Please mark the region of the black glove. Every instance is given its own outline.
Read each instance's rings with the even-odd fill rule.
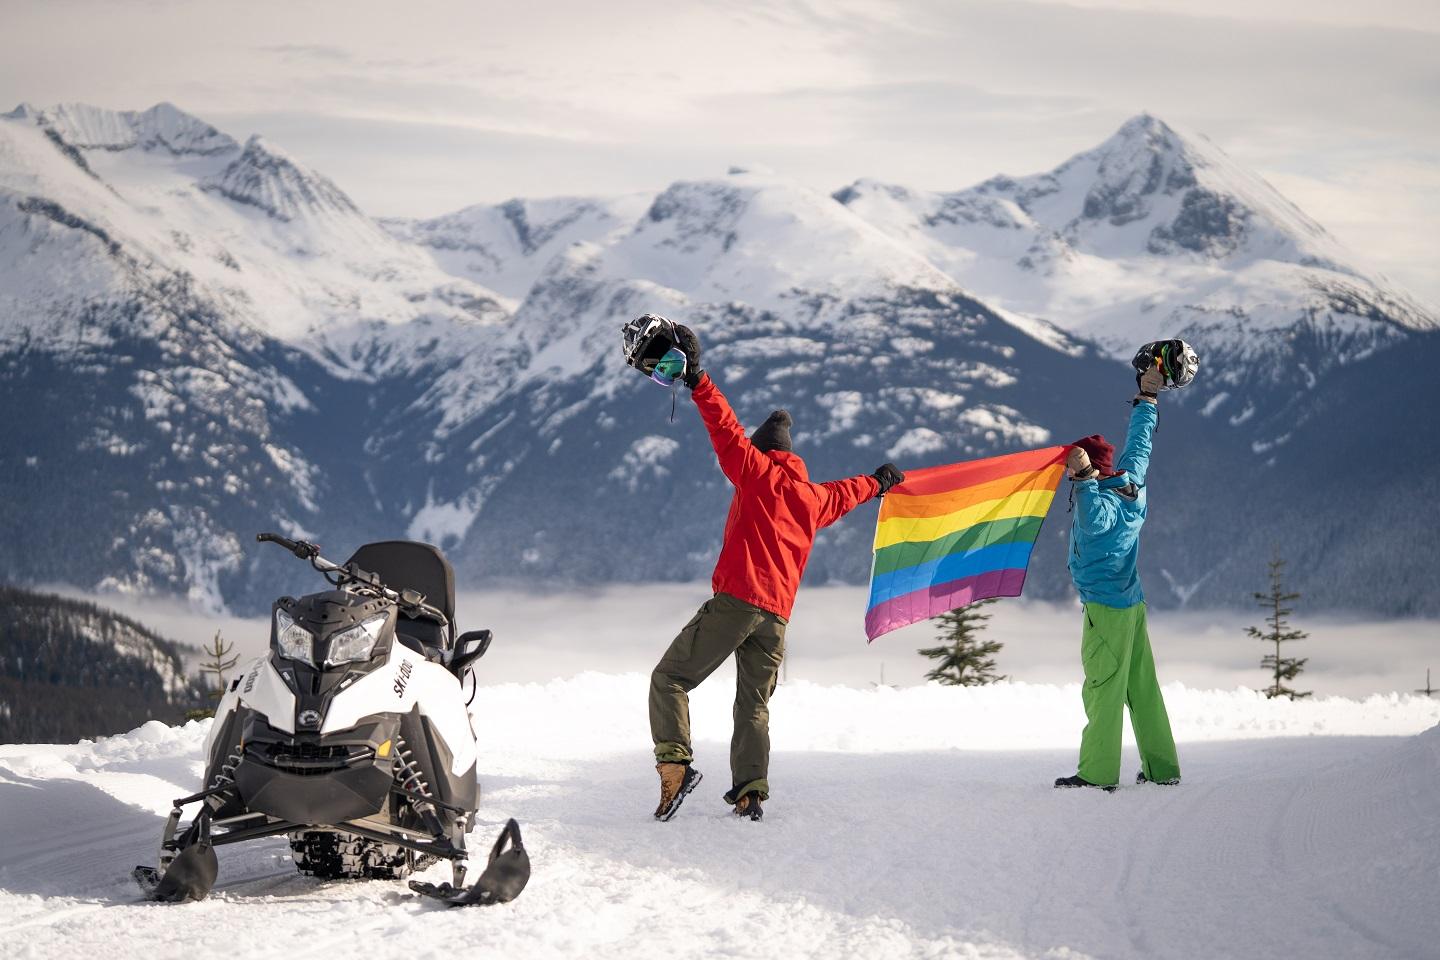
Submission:
[[[701,366],[701,347],[697,336],[689,327],[676,323],[674,327],[677,340],[677,347],[685,354],[686,362],[686,371],[683,378],[685,385],[693,390],[697,386],[704,372]]]
[[[894,486],[903,482],[905,478],[903,473],[892,463],[886,463],[875,470],[872,475],[879,485],[877,496],[883,496]]]

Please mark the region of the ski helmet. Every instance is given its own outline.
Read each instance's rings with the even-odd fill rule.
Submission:
[[[1150,342],[1141,347],[1131,362],[1137,371],[1142,374],[1159,363],[1165,381],[1165,389],[1176,389],[1186,386],[1194,380],[1200,364],[1199,357],[1191,346],[1180,338]]]
[[[686,364],[684,353],[679,348],[673,322],[661,316],[647,313],[625,324],[622,330],[622,350],[627,364],[639,370],[661,385],[669,386],[684,375]]]

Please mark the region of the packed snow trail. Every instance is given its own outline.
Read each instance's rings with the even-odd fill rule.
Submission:
[[[1080,718],[1078,689],[1015,684],[979,689],[852,690],[797,683],[781,686],[774,706],[774,793],[763,823],[736,822],[718,797],[727,784],[728,691],[719,677],[694,696],[697,762],[708,778],[668,825],[649,819],[656,789],[643,713],[645,677],[591,675],[566,681],[481,688],[476,717],[483,743],[481,819],[471,842],[486,847],[509,815],[520,819],[534,864],[532,883],[514,904],[447,911],[394,882],[323,883],[296,874],[283,838],[220,849],[220,881],[208,901],[176,906],[141,902],[127,871],[154,860],[164,810],[198,782],[203,723],[172,729],[156,723],[94,744],[0,746],[0,808],[7,824],[0,859],[0,913],[7,927],[6,957],[189,958],[210,947],[237,957],[371,955],[514,957],[756,956],[788,957],[1432,957],[1440,935],[1440,701],[1403,697],[1276,703],[1248,691],[1206,692],[1167,687],[1186,782],[1176,788],[1124,786],[1115,794],[1050,789],[1053,777],[1073,770]],[[1135,770],[1134,748],[1127,746],[1126,781]]]

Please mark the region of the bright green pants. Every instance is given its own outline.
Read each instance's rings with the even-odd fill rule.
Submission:
[[[1097,786],[1117,784],[1120,775],[1123,708],[1128,707],[1145,777],[1156,782],[1180,777],[1178,759],[1148,637],[1144,602],[1123,609],[1085,602],[1082,653],[1085,679],[1082,695],[1088,722],[1082,734],[1078,775]]]

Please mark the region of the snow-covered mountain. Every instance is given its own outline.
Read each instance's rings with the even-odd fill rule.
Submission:
[[[574,198],[564,197],[530,200],[517,198],[498,205],[478,205],[426,221],[392,219],[383,222],[398,238],[425,246],[442,267],[455,275],[466,277],[500,293],[516,304],[521,302],[547,263],[570,245],[580,242],[602,242],[629,229],[652,201],[651,195],[635,194],[612,198]]]
[[[0,577],[188,590],[197,601],[251,605],[284,590],[273,569],[242,548],[254,531],[279,526],[343,548],[373,537],[414,536],[444,544],[467,583],[498,577],[589,582],[705,578],[718,543],[728,492],[683,395],[673,424],[668,396],[619,362],[618,326],[641,311],[668,313],[701,331],[709,368],[749,424],[781,405],[796,415],[795,441],[818,479],[976,457],[1123,428],[1131,375],[1123,361],[1140,341],[1179,334],[1198,343],[1206,365],[1196,386],[1165,398],[1148,548],[1155,600],[1244,603],[1274,543],[1286,550],[1301,590],[1322,590],[1328,603],[1392,610],[1434,609],[1440,598],[1416,584],[1411,557],[1440,559],[1433,524],[1407,524],[1435,484],[1433,425],[1398,417],[1374,384],[1398,377],[1410,402],[1434,410],[1437,387],[1405,375],[1407,355],[1440,339],[1433,316],[1381,280],[1364,276],[1323,230],[1212,146],[1140,116],[1102,146],[1041,177],[993,180],[958,194],[928,194],[862,181],[831,196],[756,169],[674,184],[654,196],[507,201],[427,221],[372,221],[332,182],[258,136],[242,144],[166,104],[141,113],[23,106],[0,120],[0,396],[12,411],[1,466],[13,495],[0,509],[11,550],[0,556]],[[823,535],[810,576],[862,582],[868,571],[871,507]],[[1031,590],[1063,595],[1064,520],[1054,520],[1037,555]],[[1364,518],[1340,508],[1352,479],[1330,466],[1340,458],[1367,472],[1376,504]]]
[[[1146,341],[1179,335],[1197,346],[1206,370],[1195,387],[1175,399],[1202,406],[1207,416],[1237,425],[1269,412],[1282,414],[1256,442],[1268,446],[1284,442],[1285,424],[1294,425],[1291,406],[1331,370],[1403,341],[1414,332],[1440,329],[1436,316],[1382,278],[1367,276],[1333,237],[1260,178],[1241,167],[1203,137],[1183,135],[1153,116],[1140,114],[1095,150],[1080,153],[1049,173],[1020,178],[998,177],[954,193],[929,193],[863,180],[836,192],[837,200],[919,252],[959,282],[1002,308],[1051,321],[1076,335],[1095,340],[1124,360]]]
[[[182,589],[201,602],[221,603],[220,577],[240,571],[242,533],[275,522],[305,527],[348,481],[333,468],[360,453],[368,433],[345,410],[374,398],[403,405],[416,393],[402,376],[441,353],[474,350],[507,314],[496,294],[440,271],[424,253],[392,239],[325,178],[254,137],[244,147],[193,117],[162,104],[144,113],[120,113],[81,106],[17,109],[0,121],[0,390],[6,412],[6,576],[19,579],[99,581],[121,589]],[[355,386],[379,378],[397,389],[367,396]],[[348,424],[331,437],[322,433],[331,422]]]

